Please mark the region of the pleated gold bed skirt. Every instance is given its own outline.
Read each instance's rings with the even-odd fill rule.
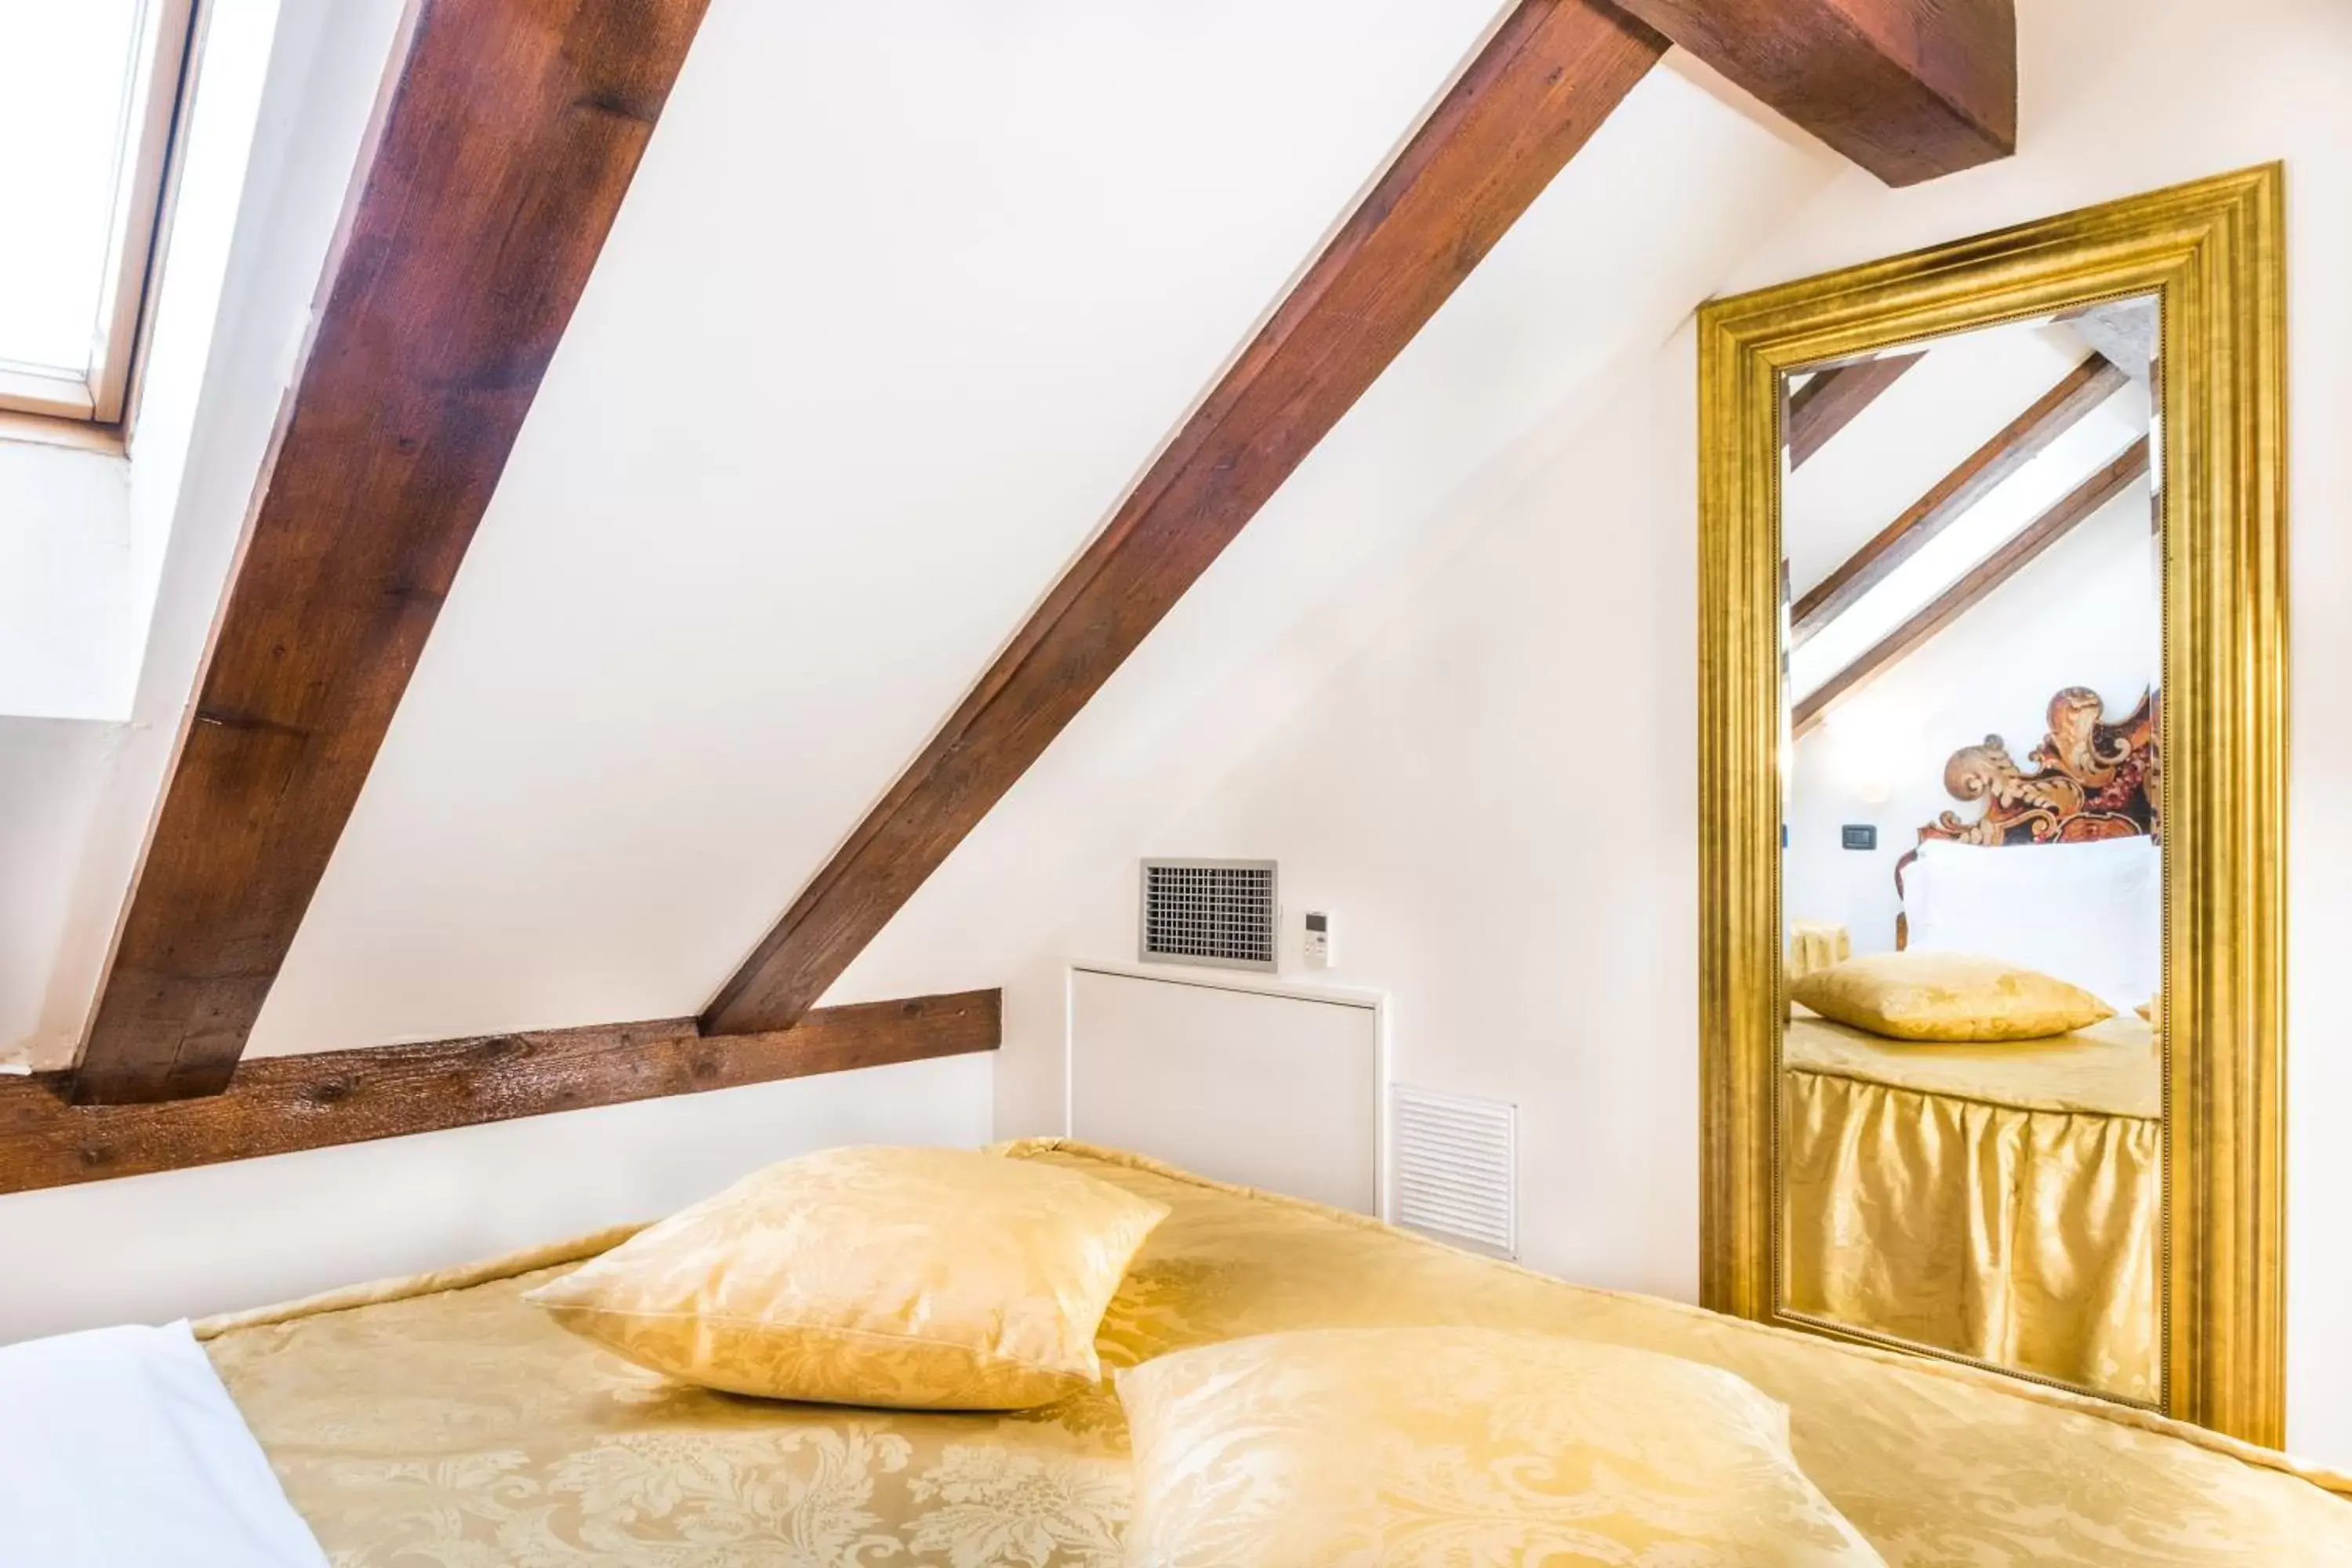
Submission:
[[[1784,1072],[1784,1196],[1788,1304],[1793,1310],[2151,1405],[2159,1400],[2161,1352],[2157,1283],[2161,1198],[2161,1123],[2153,1118],[2026,1109],[1822,1073]]]

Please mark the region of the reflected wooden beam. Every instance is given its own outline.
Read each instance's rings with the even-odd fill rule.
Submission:
[[[2077,526],[2150,471],[2150,442],[2144,437],[2043,513],[1921,610],[1795,705],[1791,718],[1792,736],[1800,739],[1820,724],[1831,706],[1877,678],[2002,585]]]
[[[1790,647],[1798,647],[2017,470],[2053,444],[2128,381],[2126,374],[2095,352],[2020,416],[1985,443],[1852,556],[1798,600],[1791,612]]]
[[[1780,112],[1890,185],[1907,185],[2008,156],[2016,146],[2017,53],[2013,0],[1618,0],[1619,4]]]
[[[1890,354],[1816,372],[1788,401],[1784,431],[1789,469],[1799,468],[1856,417],[1893,384],[1925,358],[1925,351],[1905,354]]]
[[[415,6],[329,269],[312,335],[281,416],[198,688],[77,1061],[74,1095],[82,1103],[126,1103],[216,1093],[226,1085],[357,798],[698,28],[707,0],[440,0]]]
[[[705,1038],[690,1017],[245,1059],[220,1095],[113,1107],[71,1105],[63,1073],[0,1080],[0,1194],[870,1067],[996,1049],[1001,1037],[1001,994],[986,991],[822,1008],[786,1031]]]
[[[1023,774],[1409,342],[1667,49],[1666,40],[1601,0],[1521,0],[1503,20],[1183,426],[927,745],[712,999],[702,1018],[711,1034],[783,1026],[813,1004]]]

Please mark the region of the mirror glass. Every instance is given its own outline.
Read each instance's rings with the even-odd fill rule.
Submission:
[[[1782,888],[1784,1014],[1779,1059],[1777,1287],[1782,1313],[1864,1339],[1957,1356],[2152,1407],[2162,1404],[2163,903],[2160,729],[2163,632],[2157,300],[2140,297],[1944,337],[1789,373],[1781,384],[1785,759]]]

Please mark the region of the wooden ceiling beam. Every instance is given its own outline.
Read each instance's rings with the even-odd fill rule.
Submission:
[[[84,1103],[132,1102],[218,1092],[229,1079],[356,799],[696,32],[707,0],[441,0],[415,8],[328,273],[310,344],[281,419],[210,652],[75,1068],[74,1097]]]
[[[2027,410],[1966,458],[1910,507],[1793,605],[1789,642],[1792,648],[1804,643],[2021,468],[2048,447],[2127,382],[2126,374],[2094,352]]]
[[[2150,470],[2150,443],[2145,436],[2036,519],[1916,613],[1795,705],[1791,716],[1792,738],[1801,738],[1819,725],[1833,704],[1872,681],[1972,608]]]
[[[0,1079],[0,1194],[882,1065],[994,1050],[1001,1038],[1001,994],[984,991],[818,1009],[789,1030],[712,1039],[702,1037],[691,1017],[245,1059],[219,1095],[139,1105],[71,1105],[65,1074]]]
[[[1665,39],[1600,0],[1524,0],[1507,16],[1259,331],[962,703],[711,1002],[702,1019],[711,1034],[780,1027],[803,1014],[1032,763],[1385,368],[1664,52]]]
[[[1770,107],[1890,185],[1905,186],[2008,156],[2016,148],[2017,57],[2013,0],[1618,0],[1619,4]]]
[[[1897,380],[1925,358],[1925,351],[1885,355],[1817,371],[1788,401],[1783,429],[1788,468],[1792,472],[1836,436]]]

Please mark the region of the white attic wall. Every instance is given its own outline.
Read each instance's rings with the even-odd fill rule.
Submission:
[[[309,294],[350,152],[330,174],[316,245],[290,287],[276,291],[253,286],[263,267],[257,233],[287,167],[285,123],[293,111],[287,57],[301,58],[311,35],[306,1],[207,0],[195,99],[184,112],[179,181],[128,458],[0,441],[0,551],[12,558],[0,571],[0,1055],[49,1063],[68,1056],[184,706]],[[67,507],[58,484],[26,484],[38,472],[106,501],[101,509]],[[350,0],[342,13],[356,21],[367,8]],[[25,700],[30,688],[46,688],[46,704]],[[274,62],[279,85],[264,95]]]
[[[1838,163],[1679,53],[1643,82],[1409,348],[1041,760],[834,988],[834,1001],[1004,981],[1008,1034],[997,1077],[1000,1133],[1060,1131],[1061,962],[1132,958],[1133,859],[1143,853],[1237,853],[1261,837],[1245,826],[1209,842],[1180,827],[1181,808],[1253,772],[1327,700],[1320,689],[1388,638],[1479,536],[1512,522],[1542,531],[1523,580],[1532,627],[1502,615],[1483,634],[1498,658],[1519,638],[1528,657],[1496,680],[1496,694],[1452,690],[1444,706],[1477,728],[1424,730],[1416,710],[1363,710],[1296,810],[1379,834],[1356,808],[1398,774],[1433,782],[1460,748],[1486,738],[1480,715],[1536,739],[1584,731],[1583,671],[1598,665],[1647,690],[1653,637],[1693,641],[1694,566],[1643,574],[1631,597],[1577,564],[1605,572],[1620,552],[1690,563],[1688,531],[1655,525],[1639,490],[1587,490],[1563,459],[1591,453],[1651,402],[1651,367],[1704,292],[1788,210],[1824,184]],[[1451,822],[1442,835],[1409,830],[1387,846],[1437,876],[1474,876],[1466,864],[1447,868]],[[1682,1289],[1689,1246],[1669,1236],[1661,1268],[1605,1267],[1594,1278]],[[1517,797],[1506,770],[1468,814],[1500,828],[1542,805]],[[1471,658],[1460,647],[1418,646],[1428,681],[1448,683]],[[1555,639],[1604,627],[1622,643],[1591,642],[1590,658],[1554,658]],[[1281,834],[1262,838],[1286,858],[1286,905],[1320,908],[1296,880]],[[1653,722],[1684,723],[1691,700],[1660,689]],[[1398,1039],[1415,1038],[1414,999],[1399,988]],[[1588,765],[1605,772],[1614,734],[1602,732]],[[1531,1215],[1533,1256],[1544,1256],[1546,1222]],[[1549,1224],[1585,1223],[1572,1204]],[[1437,1082],[1399,1062],[1400,1080]],[[1348,972],[1360,972],[1352,926]]]
[[[1792,596],[1801,597],[2044,395],[2083,361],[2087,347],[2064,326],[2009,327],[1936,340],[1924,358],[1872,401],[1847,426],[1785,479],[1783,535]]]
[[[2352,1256],[2341,1244],[2344,1194],[2352,1192],[2352,1057],[2342,1050],[2336,970],[2352,933],[2352,537],[2340,521],[2352,509],[2352,447],[2332,436],[2352,421],[2352,292],[2341,285],[2352,268],[2352,12],[2332,0],[2259,0],[2217,7],[2179,0],[2147,6],[2118,0],[2033,0],[2021,7],[2024,121],[2019,158],[1909,192],[1874,192],[1844,176],[1725,282],[1734,289],[1858,260],[2274,158],[2286,162],[2289,416],[2291,709],[2287,1158],[2288,1445],[2340,1468],[2352,1458]]]
[[[1796,741],[1791,765],[1789,853],[1784,861],[1783,907],[1789,919],[1836,921],[1848,927],[1856,953],[1890,950],[1898,907],[1893,868],[1916,843],[1916,830],[1948,809],[1969,815],[1943,787],[1943,766],[1955,750],[1998,732],[2021,760],[2045,732],[2048,702],[2062,685],[2083,685],[2103,693],[2117,720],[2161,677],[2160,584],[2147,483],[2133,483],[1958,619],[1829,710],[1822,725]],[[1846,823],[1872,823],[1879,827],[1877,850],[1843,849],[1838,829]]]
[[[1289,907],[1335,910],[1344,963],[1331,979],[1391,994],[1396,1076],[1437,1089],[1513,1097],[1521,1105],[1528,1261],[1580,1279],[1689,1294],[1696,1254],[1695,348],[1687,328],[1618,365],[1598,397],[1559,405],[1516,447],[1449,473],[1440,504],[1328,609],[1308,609],[1201,688],[1184,675],[1308,575],[1315,548],[1380,510],[1324,468],[1389,478],[1427,451],[1380,417],[1454,325],[1444,316],[836,988],[842,999],[1008,975],[1008,1045],[997,1066],[999,1132],[1058,1125],[1059,963],[1132,952],[1132,858],[1146,852],[1278,856]],[[2277,157],[2288,162],[2294,707],[2288,1244],[2290,1444],[2327,1463],[2352,1464],[2352,1264],[2335,1232],[2352,1178],[2352,1057],[2340,1050],[2334,970],[2352,924],[2352,447],[2330,436],[2352,419],[2352,16],[2335,1],[2030,0],[2021,7],[2022,152],[2011,160],[1897,193],[1837,169],[1810,202],[1804,170],[1762,197],[1767,223],[1693,260],[1700,293],[1759,286]],[[1537,311],[1554,299],[1536,264],[1491,309]],[[1677,255],[1651,226],[1612,226],[1612,248]],[[1490,342],[1498,376],[1551,340]],[[1510,239],[1456,306],[1492,285],[1532,229]],[[1702,187],[1713,201],[1736,197],[1737,163]],[[1434,572],[1413,543],[1462,542]]]
[[[713,7],[252,1043],[257,1054],[697,1012],[1010,635],[1490,23],[1495,0],[1205,0],[1178,7],[1038,0],[1012,5],[786,5],[722,0]]]

